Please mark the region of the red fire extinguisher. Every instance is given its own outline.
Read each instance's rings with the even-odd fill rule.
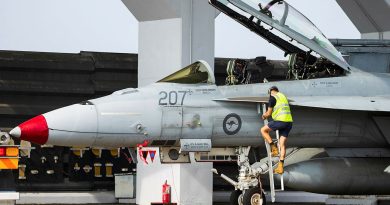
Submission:
[[[171,187],[168,183],[167,185],[167,179],[164,184],[162,186],[162,202],[165,204],[171,203]]]

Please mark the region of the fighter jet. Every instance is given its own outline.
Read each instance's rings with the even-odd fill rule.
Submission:
[[[274,72],[264,71],[264,83],[246,84],[238,84],[231,75],[229,79],[236,85],[216,86],[214,74],[205,61],[198,61],[148,86],[121,90],[101,98],[89,100],[40,115],[21,124],[9,132],[12,136],[38,144],[47,144],[63,146],[108,147],[133,147],[147,140],[150,146],[187,149],[194,151],[204,151],[204,145],[210,145],[210,151],[218,152],[218,148],[237,148],[237,155],[247,157],[244,147],[264,147],[264,142],[258,130],[265,124],[261,119],[261,105],[269,100],[268,89],[272,86],[277,86],[289,99],[294,119],[294,127],[289,137],[288,146],[295,148],[286,160],[284,179],[287,187],[311,192],[342,195],[347,194],[390,194],[390,176],[384,171],[390,164],[390,74],[364,72],[349,65],[342,56],[312,22],[285,1],[279,0],[210,0],[211,5],[283,50],[289,57],[289,66],[284,80],[269,82]],[[240,164],[240,178],[230,181],[238,190],[232,194],[244,192],[244,201],[259,192],[252,192],[259,185],[258,176],[267,170],[251,165],[244,160]],[[326,156],[322,158],[315,157],[320,153],[312,153],[313,158],[298,151],[307,148],[321,148]],[[195,146],[191,147],[191,143],[201,142],[201,146]]]

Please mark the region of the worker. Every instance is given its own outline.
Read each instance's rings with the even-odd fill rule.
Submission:
[[[293,121],[291,111],[286,96],[280,92],[276,86],[272,86],[268,92],[270,96],[269,100],[268,109],[262,116],[262,120],[268,119],[271,115],[273,120],[266,125],[261,128],[261,133],[265,141],[270,144],[271,150],[271,156],[275,157],[279,155],[278,147],[272,140],[270,133],[271,129],[273,131],[279,130],[279,134],[280,138],[279,143],[281,152],[279,158],[279,162],[277,167],[274,172],[278,174],[283,174],[284,170],[283,165],[284,167],[284,163],[286,152],[286,146],[287,138],[292,127],[292,123]]]

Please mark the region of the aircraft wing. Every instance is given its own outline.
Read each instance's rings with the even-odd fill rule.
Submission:
[[[389,173],[390,175],[390,166],[388,166],[385,170],[385,172]]]
[[[307,96],[303,97],[292,97],[293,101],[290,102],[291,105],[296,106],[309,107],[322,108],[344,110],[367,111],[371,111],[390,112],[390,96],[382,97],[373,97],[351,96]]]
[[[269,97],[232,97],[230,98],[216,99],[213,101],[228,102],[241,102],[258,103],[267,103],[269,101]]]
[[[309,107],[331,109],[346,110],[367,111],[390,112],[390,96],[367,97],[357,96],[298,96],[296,97],[290,97],[289,99],[290,105],[294,106]],[[233,98],[218,99],[214,101],[237,102],[260,103],[267,103],[269,98],[267,97],[231,97]]]

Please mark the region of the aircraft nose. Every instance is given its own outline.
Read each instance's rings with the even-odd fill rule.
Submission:
[[[48,128],[48,126],[45,118],[43,115],[39,115],[19,125],[10,131],[10,135],[20,138],[22,140],[28,141],[39,144],[44,144],[47,142],[49,133]]]

